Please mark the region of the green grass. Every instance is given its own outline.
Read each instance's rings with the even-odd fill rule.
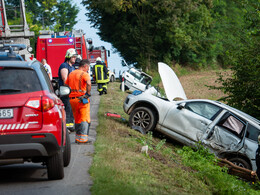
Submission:
[[[138,132],[131,129],[126,122],[116,118],[110,118],[105,116],[106,112],[116,113],[120,114],[128,120],[128,116],[124,112],[122,108],[124,100],[128,94],[119,90],[119,83],[110,83],[108,86],[108,95],[102,95],[98,115],[99,124],[97,128],[97,139],[95,143],[95,151],[90,172],[94,183],[91,189],[92,194],[129,194],[133,195],[138,194],[212,194],[257,194],[258,184],[249,184],[227,174],[225,170],[216,165],[216,158],[203,149],[195,150],[188,147],[182,147],[169,142],[157,135],[149,134],[143,135]],[[147,154],[140,152],[143,145],[148,145],[149,149]]]

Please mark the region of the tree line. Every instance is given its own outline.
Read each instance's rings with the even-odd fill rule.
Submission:
[[[260,0],[145,0],[122,0],[118,1],[110,0],[83,0],[82,3],[88,11],[86,15],[88,16],[92,26],[98,29],[101,39],[111,43],[114,47],[128,63],[132,64],[145,70],[150,69],[156,70],[157,62],[162,61],[172,66],[177,63],[183,66],[188,66],[197,69],[212,67],[228,67],[232,69],[232,75],[227,79],[220,75],[218,80],[222,85],[218,89],[223,90],[227,96],[223,99],[230,105],[242,110],[260,119],[260,51],[260,44],[259,40],[260,36],[259,26],[260,22]]]
[[[260,119],[260,51],[259,31],[260,19],[260,0],[122,0],[118,1],[112,0],[81,0],[86,9],[86,14],[93,27],[99,30],[99,36],[103,41],[110,42],[113,46],[127,62],[145,70],[156,70],[157,66],[157,62],[161,61],[173,66],[177,63],[183,66],[187,66],[196,69],[221,66],[232,68],[232,75],[227,80],[221,74],[218,81],[222,86],[217,88],[224,91],[227,96],[223,99],[230,105],[242,110]],[[26,16],[31,30],[35,31],[36,37],[42,29],[51,29],[55,31],[63,31],[65,26],[67,30],[72,29],[77,22],[76,19],[79,9],[72,1],[66,0],[26,0]],[[17,22],[19,0],[6,0],[6,5],[9,14],[7,18],[13,20],[13,23]],[[31,42],[35,42],[34,38]]]

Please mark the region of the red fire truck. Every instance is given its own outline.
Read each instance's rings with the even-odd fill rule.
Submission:
[[[96,58],[98,57],[102,58],[101,59],[106,65],[109,71],[109,76],[110,82],[114,82],[115,80],[115,73],[110,70],[109,70],[107,57],[110,57],[110,51],[105,48],[104,46],[99,46],[101,47],[94,47],[93,50],[89,51],[89,59],[91,63],[90,75],[91,73],[92,75],[92,69],[94,65],[96,62]]]
[[[62,32],[54,33],[54,32],[50,30],[46,30],[44,31],[40,31],[40,34],[37,40],[36,52],[36,56],[37,60],[41,61],[43,58],[47,60],[47,63],[51,66],[53,78],[57,78],[58,74],[59,66],[64,62],[65,58],[66,51],[70,48],[75,48],[77,52],[80,56],[81,54],[82,59],[88,59],[88,53],[87,42],[92,45],[92,43],[91,39],[86,39],[82,30],[77,30]]]
[[[82,30],[77,30],[62,32],[55,33],[50,30],[45,30],[40,32],[40,34],[37,40],[36,52],[36,56],[37,60],[41,61],[42,59],[46,59],[48,64],[51,66],[53,79],[58,79],[58,74],[59,66],[64,62],[65,58],[66,51],[70,48],[76,49],[77,53],[81,55],[82,59],[89,59],[92,65],[94,65],[97,57],[101,57],[102,61],[104,61],[108,68],[107,55],[107,51],[110,57],[110,52],[106,50],[104,46],[96,47],[94,48],[92,45],[92,39],[86,39]],[[115,80],[115,74],[110,71],[110,80],[113,81]],[[87,46],[87,42],[88,43],[90,50]]]
[[[109,50],[107,51],[104,46],[99,46],[101,47],[93,47],[95,48],[91,51],[89,51],[89,59],[91,63],[91,64],[95,64],[96,63],[96,59],[97,57],[101,57],[102,60],[106,65],[108,68],[107,53],[108,51],[108,56],[109,58],[110,54]]]

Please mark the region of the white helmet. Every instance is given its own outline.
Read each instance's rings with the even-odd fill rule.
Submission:
[[[75,49],[73,48],[69,48],[71,49],[68,49],[66,53],[65,58],[70,58],[74,56],[77,56],[77,53]]]
[[[96,62],[99,61],[101,62],[102,59],[99,57],[97,57],[96,60]]]

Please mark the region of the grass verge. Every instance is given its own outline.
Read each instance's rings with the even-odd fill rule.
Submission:
[[[195,151],[190,148],[179,146],[167,141],[160,135],[155,136],[151,133],[144,135],[129,128],[127,122],[119,119],[111,118],[104,116],[106,112],[117,113],[128,119],[128,116],[124,113],[122,108],[124,100],[127,94],[119,90],[119,83],[110,83],[108,86],[108,95],[102,95],[98,115],[99,124],[97,128],[97,139],[95,143],[95,152],[90,172],[94,183],[91,189],[92,194],[143,194],[225,194],[257,194],[258,184],[249,184],[227,174],[225,170],[215,165],[216,159],[202,149]],[[141,148],[146,145],[149,147],[147,154],[141,152]]]

